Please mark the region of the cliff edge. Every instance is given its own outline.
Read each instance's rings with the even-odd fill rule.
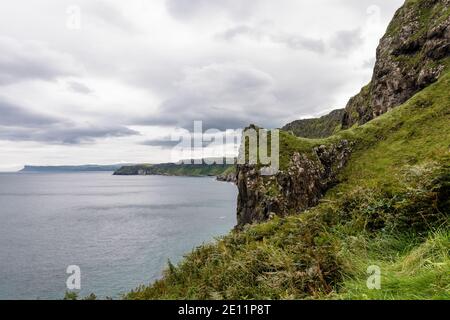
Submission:
[[[377,56],[372,82],[363,88],[359,94],[351,99],[342,115],[341,125],[343,129],[365,124],[410,99],[414,94],[436,82],[446,69],[450,52],[450,19],[449,0],[408,0],[396,13],[377,49]],[[280,134],[281,170],[275,177],[262,177],[254,166],[246,164],[237,167],[237,183],[239,191],[237,208],[238,226],[266,220],[276,215],[283,216],[300,212],[317,205],[328,189],[338,182],[339,173],[345,166],[353,150],[360,150],[365,147],[358,137],[345,138],[345,130],[336,131],[334,122],[333,127],[328,129],[336,133],[324,139],[302,139],[287,133]],[[291,123],[285,129],[293,128]],[[333,114],[340,116],[339,110]],[[297,128],[297,134],[302,131]]]

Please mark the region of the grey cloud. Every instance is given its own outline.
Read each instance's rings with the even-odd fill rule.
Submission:
[[[51,81],[63,76],[75,75],[78,71],[74,61],[69,55],[50,50],[42,44],[34,42],[20,42],[10,38],[0,37],[0,85],[5,85],[25,80],[33,80],[38,79],[47,81]]]
[[[320,39],[315,39],[302,36],[298,35],[283,35],[279,36],[273,36],[274,42],[283,43],[292,49],[297,50],[305,50],[314,52],[319,53],[323,53],[325,50],[325,43]]]
[[[174,18],[182,20],[190,19],[202,14],[209,15],[213,15],[219,13],[226,13],[230,18],[239,19],[243,19],[252,15],[255,10],[255,7],[259,6],[262,0],[243,1],[241,0],[223,0],[219,1],[209,0],[166,0],[166,7],[168,11]]]
[[[83,94],[90,94],[94,92],[87,86],[82,83],[75,81],[68,81],[67,84],[68,88],[75,92]]]
[[[147,146],[156,147],[160,147],[164,149],[170,149],[174,147],[180,143],[180,141],[172,141],[169,136],[168,138],[152,139],[146,140],[140,143],[139,144]]]
[[[139,133],[133,130],[120,126],[99,126],[89,125],[59,124],[53,126],[38,128],[14,127],[0,126],[0,140],[19,141],[28,141],[43,142],[53,144],[78,144],[91,142],[98,138],[119,137],[123,137],[133,135],[139,135]]]
[[[105,1],[96,1],[89,5],[92,13],[103,22],[107,24],[117,28],[123,31],[130,32],[138,32],[137,28],[133,22],[124,15],[124,14],[111,4]]]
[[[376,59],[374,58],[367,60],[363,63],[362,67],[366,69],[373,69],[375,65]]]
[[[389,16],[405,2],[404,0],[388,0],[390,1],[382,0],[339,0],[339,5],[347,7],[351,9],[351,10],[355,10],[359,11],[363,14],[370,14],[372,10],[369,10],[369,8],[374,8],[374,5],[380,9],[380,14],[384,16],[387,15]]]
[[[0,97],[0,125],[11,126],[43,126],[53,124],[59,121],[56,118],[42,114],[32,111],[27,110]]]
[[[96,125],[75,125],[67,127],[59,127],[47,130],[41,135],[37,136],[45,141],[47,141],[65,144],[78,144],[92,141],[99,138],[122,137],[135,135],[139,135],[139,132],[122,126]]]
[[[143,124],[156,125],[179,126],[190,130],[194,121],[203,121],[204,129],[215,128],[221,130],[240,128],[246,126],[250,122],[262,122],[270,126],[275,124],[286,113],[277,108],[277,98],[273,80],[271,76],[257,69],[248,66],[237,64],[215,64],[191,70],[185,74],[185,78],[181,81],[175,95],[163,103],[156,114],[143,122]]]
[[[275,32],[270,32],[256,27],[252,27],[245,25],[240,25],[226,30],[216,35],[216,38],[227,41],[231,41],[240,36],[244,36],[260,42],[263,38],[276,43],[282,44],[293,50],[304,50],[319,53],[323,53],[325,50],[325,44],[323,40],[311,38],[300,35],[290,34]]]
[[[152,139],[146,140],[140,143],[139,144],[152,147],[159,147],[163,149],[172,149],[179,145],[182,141],[181,138],[178,140],[172,140],[171,137],[164,137],[166,138]],[[202,141],[203,148],[209,146],[212,142],[213,141],[208,142]],[[194,145],[194,142],[192,138],[191,145]]]
[[[233,40],[237,37],[243,35],[245,35],[249,36],[253,38],[259,39],[263,36],[262,32],[254,28],[244,25],[240,25],[226,30],[223,32],[216,35],[217,38],[229,41]]]
[[[95,138],[120,137],[135,135],[139,135],[139,132],[127,128],[123,126],[111,125],[78,124],[72,121],[35,112],[23,107],[19,106],[0,97],[0,140],[23,141],[36,141],[52,143],[69,144],[75,144],[93,141]]]
[[[336,32],[332,39],[330,44],[332,48],[336,50],[340,54],[345,54],[350,52],[363,44],[364,40],[361,35],[361,29],[356,29],[354,30],[345,30]]]

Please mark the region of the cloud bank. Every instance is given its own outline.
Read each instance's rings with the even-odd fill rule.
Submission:
[[[79,10],[67,11],[75,3],[67,0],[44,0],[32,4],[24,0],[0,3],[0,151],[9,155],[0,159],[0,170],[29,163],[46,165],[72,163],[158,162],[168,160],[173,144],[162,138],[181,128],[191,129],[194,121],[203,121],[204,127],[222,130],[240,128],[252,123],[267,127],[280,127],[291,120],[323,114],[332,109],[344,106],[350,96],[358,92],[370,79],[376,47],[396,9],[402,4],[403,0],[325,0],[313,1],[283,0],[279,1],[205,0],[99,1],[81,0],[76,3]],[[79,28],[72,28],[67,22],[74,18],[80,22]],[[60,154],[71,154],[63,159]]]

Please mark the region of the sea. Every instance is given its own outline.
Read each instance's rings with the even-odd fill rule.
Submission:
[[[212,178],[153,176],[113,176],[111,172],[93,173],[0,173],[0,299],[62,299],[69,288],[81,287],[76,291],[81,298],[93,293],[99,298],[121,299],[122,295],[141,285],[148,285],[161,277],[169,262],[175,264],[196,247],[211,242],[229,232],[236,225],[236,186],[230,183],[219,182]]]

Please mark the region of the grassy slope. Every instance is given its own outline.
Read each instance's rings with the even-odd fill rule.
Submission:
[[[317,118],[298,120],[288,124],[281,129],[287,131],[291,131],[295,135],[299,137],[312,138],[322,138],[330,136],[340,129],[341,127],[342,118],[344,114],[344,109],[334,110],[330,114]]]
[[[318,206],[300,215],[278,218],[263,224],[252,226],[241,232],[234,232],[212,244],[201,246],[188,255],[179,266],[169,265],[163,279],[152,285],[139,288],[127,295],[128,299],[166,299],[171,298],[212,299],[299,299],[303,298],[362,299],[369,298],[428,299],[439,298],[450,299],[450,240],[449,236],[450,140],[450,73],[446,72],[438,82],[423,90],[403,105],[363,126],[350,129],[323,140],[298,139],[286,133],[281,134],[282,162],[284,166],[293,152],[309,150],[314,145],[331,143],[344,138],[355,142],[355,150],[350,161],[340,177],[340,183],[329,192]],[[382,290],[368,290],[366,268],[371,265],[379,265],[382,271]]]
[[[180,176],[202,177],[203,176],[217,176],[222,174],[229,169],[234,167],[233,165],[229,165],[225,164],[221,165],[213,164],[215,165],[200,164],[196,165],[192,164],[172,164],[144,165],[124,166],[115,172],[115,175],[137,175],[140,169],[146,171],[146,175],[157,175]]]

